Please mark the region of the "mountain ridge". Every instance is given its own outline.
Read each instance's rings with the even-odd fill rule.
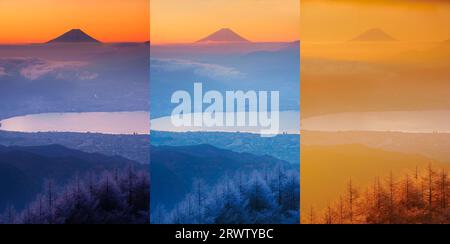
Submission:
[[[395,38],[388,34],[383,30],[380,28],[372,28],[360,34],[354,38],[349,41],[354,42],[390,42],[397,41]]]
[[[195,43],[249,43],[250,41],[244,38],[229,28],[223,28],[211,34],[206,37],[199,40]]]
[[[101,43],[101,42],[94,38],[90,36],[80,29],[73,29],[59,36],[58,37],[47,42],[47,44],[58,43],[97,43],[97,44]]]
[[[140,169],[146,167],[134,161],[126,159],[122,157],[114,157],[93,153],[87,153],[80,151],[71,149],[58,145],[34,146],[27,147],[13,146],[4,146],[0,145],[0,213],[7,204],[12,204],[19,210],[36,197],[47,180],[53,180],[56,186],[66,184],[76,176],[82,177],[89,173],[100,174],[105,171],[125,168],[130,166]]]
[[[161,205],[169,207],[183,199],[192,188],[193,183],[199,180],[209,185],[215,184],[219,180],[224,177],[231,176],[239,172],[251,173],[256,170],[271,169],[278,166],[287,168],[296,166],[292,165],[287,162],[271,156],[259,156],[249,153],[240,153],[225,149],[221,149],[208,144],[201,144],[189,146],[151,146],[151,165],[152,183],[153,187],[151,192],[152,198],[158,200],[151,203],[154,207]]]

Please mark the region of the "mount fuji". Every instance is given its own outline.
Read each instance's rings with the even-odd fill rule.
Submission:
[[[46,43],[99,43],[101,42],[93,38],[81,30],[79,29],[73,29],[56,38]]]
[[[232,30],[228,28],[223,28],[204,38],[196,42],[199,43],[249,43],[250,41],[244,38]]]

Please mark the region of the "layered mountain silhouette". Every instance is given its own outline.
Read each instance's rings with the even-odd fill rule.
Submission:
[[[37,194],[41,192],[47,180],[52,180],[56,186],[63,186],[77,176],[83,179],[89,172],[98,175],[105,171],[125,170],[130,166],[137,170],[147,170],[149,166],[121,157],[113,157],[95,153],[87,153],[58,145],[36,146],[14,146],[6,147],[0,145],[0,213],[8,204],[12,204],[19,210],[35,198]],[[258,156],[248,153],[239,153],[205,144],[201,145],[173,147],[169,146],[151,147],[151,162],[152,184],[158,187],[153,187],[151,195],[169,207],[183,198],[190,190],[196,179],[201,179],[207,184],[215,184],[219,179],[227,174],[231,176],[238,172],[250,173],[255,170],[268,169],[281,165],[286,168],[295,167],[285,161],[269,156]]]
[[[232,30],[228,28],[223,28],[204,38],[196,42],[199,43],[246,43],[250,42],[250,41],[244,38]]]
[[[351,40],[349,41],[356,42],[389,42],[396,41],[396,39],[391,36],[381,29],[379,28],[375,28],[367,31],[357,36]]]
[[[248,153],[239,153],[228,150],[222,149],[206,144],[190,146],[180,146],[176,147],[170,146],[151,147],[151,170],[153,187],[151,193],[153,199],[159,199],[152,203],[155,206],[161,204],[167,207],[171,207],[176,203],[183,199],[190,190],[197,179],[201,179],[205,184],[212,185],[223,177],[232,176],[238,172],[246,173],[250,173],[256,170],[270,169],[278,166],[282,166],[286,168],[294,167],[287,162],[270,156],[259,156]]]
[[[79,29],[73,29],[56,38],[46,43],[99,43],[101,42],[93,38],[81,30]]]
[[[133,161],[120,157],[112,157],[94,153],[87,153],[80,151],[67,148],[59,145],[37,146],[24,147],[16,146],[6,147],[0,145],[0,213],[6,206],[6,204],[11,204],[20,209],[36,197],[36,194],[42,191],[43,186],[47,180],[52,180],[58,186],[64,185],[69,181],[74,179],[75,176],[84,177],[87,173],[100,174],[106,170],[125,169],[130,166],[139,169],[144,169],[145,166]]]

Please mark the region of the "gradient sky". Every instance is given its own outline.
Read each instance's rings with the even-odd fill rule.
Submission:
[[[281,2],[278,0],[151,0],[151,41],[154,43],[185,43],[194,42],[216,31],[221,28],[230,28],[251,41],[290,41],[299,40],[300,12],[300,0],[284,0]]]
[[[438,0],[330,0],[301,0],[301,33],[302,41],[313,42],[335,42],[346,41],[367,30],[373,28],[381,28],[400,41],[442,41],[450,38],[450,1]]]
[[[71,29],[77,28],[82,29],[95,38],[105,42],[138,41],[149,41],[149,0],[75,0],[0,0],[0,43],[34,43],[45,42],[62,34]]]

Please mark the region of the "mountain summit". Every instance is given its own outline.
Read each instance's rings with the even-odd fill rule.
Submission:
[[[373,29],[371,29],[363,33],[351,40],[351,41],[356,42],[390,42],[395,41],[397,40],[382,30],[383,29],[375,28]]]
[[[48,43],[100,43],[99,41],[93,38],[81,30],[79,29],[73,29],[69,31],[58,37],[54,39],[49,41]]]
[[[199,43],[220,43],[222,42],[227,43],[225,42],[240,43],[249,42],[248,40],[242,37],[230,29],[226,28],[224,28],[196,42]]]

